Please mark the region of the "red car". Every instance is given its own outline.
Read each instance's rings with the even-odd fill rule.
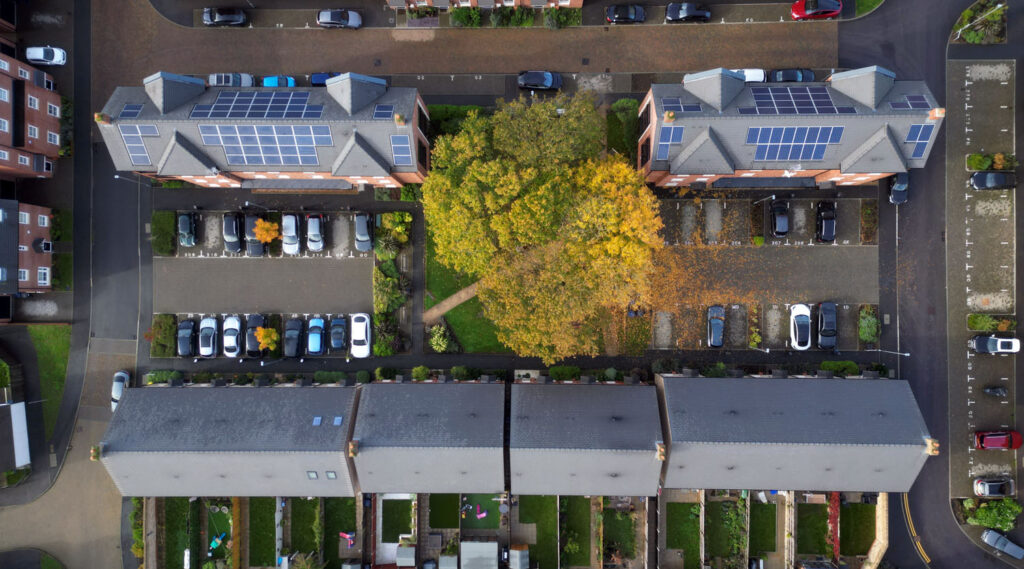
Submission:
[[[792,4],[791,13],[792,18],[797,21],[802,20],[829,19],[838,17],[842,11],[842,4],[841,0],[797,0]]]
[[[1015,431],[975,431],[975,445],[976,449],[1017,449],[1021,447],[1022,443],[1022,439],[1021,434]]]

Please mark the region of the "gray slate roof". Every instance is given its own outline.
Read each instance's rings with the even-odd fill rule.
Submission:
[[[353,438],[358,444],[358,455],[353,459],[362,492],[472,493],[477,492],[501,492],[504,488],[503,447],[504,403],[504,384],[378,384],[363,385]]]
[[[19,211],[18,200],[0,199],[0,211],[2,209],[3,221],[0,225],[0,266],[6,271],[6,278],[0,282],[0,294],[12,295],[18,292],[18,279],[19,257],[18,247],[19,241],[19,221],[18,217]]]
[[[723,68],[718,68],[696,73],[686,74],[683,81],[686,91],[705,103],[720,111],[726,107],[743,89],[745,84],[744,76],[740,73]]]
[[[924,462],[928,431],[907,382],[891,380],[724,378],[690,378],[663,376],[664,394],[671,445],[665,473],[665,488],[704,488],[908,492]]]
[[[722,145],[714,131],[708,128],[701,128],[691,142],[673,160],[673,171],[689,170],[698,171],[709,174],[732,174],[735,170],[731,158]]]
[[[354,496],[353,490],[343,453],[353,411],[354,387],[293,387],[259,388],[250,387],[184,388],[151,387],[127,389],[103,437],[102,461],[123,496],[269,496],[290,495],[313,496]],[[307,471],[317,471],[317,480],[309,480]],[[312,425],[316,416],[322,417],[320,426]],[[328,479],[327,471],[335,472],[337,479]],[[334,426],[334,418],[341,417],[341,425]]]
[[[512,493],[519,494],[613,495],[651,495],[656,494],[661,465],[656,456],[656,445],[663,437],[657,413],[657,393],[653,386],[634,385],[568,384],[513,384],[512,389],[510,419],[510,468]]]

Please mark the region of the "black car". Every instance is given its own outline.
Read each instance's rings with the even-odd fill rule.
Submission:
[[[811,82],[815,81],[815,74],[811,69],[793,68],[789,69],[779,69],[770,71],[768,79],[769,82]]]
[[[1008,391],[1006,387],[1002,386],[988,386],[983,389],[984,393],[996,397],[1008,397]]]
[[[347,349],[347,319],[344,317],[336,317],[331,320],[329,329],[330,345],[331,350],[343,350]]]
[[[902,204],[907,202],[909,190],[909,173],[899,173],[889,179],[890,181],[888,194],[890,203],[895,204]]]
[[[189,248],[196,246],[196,222],[195,215],[190,213],[180,213],[177,217],[178,239],[178,246]]]
[[[242,9],[236,8],[204,8],[202,16],[203,24],[207,26],[219,27],[224,26],[242,26],[248,23],[247,15]]]
[[[195,354],[195,322],[190,319],[179,321],[177,329],[177,353],[179,357],[193,357]]]
[[[617,4],[606,7],[606,21],[613,24],[628,23],[641,23],[645,21],[646,15],[645,9],[642,6],[634,4]]]
[[[671,3],[667,5],[666,21],[671,23],[678,22],[708,22],[711,18],[711,13],[705,5],[694,3],[686,2],[684,3]]]
[[[245,216],[245,228],[246,256],[259,257],[264,255],[265,251],[265,247],[264,243],[258,240],[255,234],[256,223],[260,216],[250,214]]]
[[[265,319],[263,315],[259,314],[248,314],[246,318],[245,350],[248,357],[257,357],[261,356],[263,352],[260,348],[260,343],[256,335],[256,329],[265,326]]]
[[[518,74],[518,87],[523,89],[544,90],[559,90],[562,86],[562,78],[560,74],[546,71],[525,71]]]
[[[818,307],[818,348],[831,350],[836,348],[837,342],[837,311],[836,304],[832,302],[821,302]]]
[[[769,207],[771,215],[771,231],[773,236],[781,238],[788,235],[789,227],[789,203],[785,200],[777,199],[771,201]]]
[[[224,244],[224,251],[231,253],[240,253],[242,249],[241,240],[240,222],[238,214],[234,213],[225,213],[223,216],[222,233]]]
[[[303,327],[303,321],[297,318],[286,321],[284,336],[283,352],[285,357],[297,357],[301,355],[301,339]]]
[[[830,243],[835,241],[836,235],[836,202],[822,200],[817,203],[816,220],[816,239],[820,242]]]
[[[725,309],[719,305],[715,305],[708,308],[707,317],[707,340],[708,346],[716,348],[722,347],[724,339]]]
[[[1013,189],[1016,185],[1016,178],[1013,172],[993,171],[975,172],[970,179],[970,186],[976,190],[987,190],[992,189],[996,190]]]

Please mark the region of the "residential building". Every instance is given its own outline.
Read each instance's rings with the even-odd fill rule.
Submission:
[[[19,202],[12,200],[0,200],[0,295],[13,295],[21,293],[39,293],[51,291],[52,285],[52,255],[53,247],[51,237],[52,209]]]
[[[511,387],[509,459],[512,494],[604,495],[647,496],[656,494],[662,465],[657,456],[657,448],[662,439],[661,426],[653,410],[657,408],[657,391],[652,385],[626,385],[518,384]]]
[[[60,135],[61,97],[55,90],[52,76],[16,58],[14,44],[4,38],[0,39],[0,64],[0,177],[9,179],[30,177],[47,178],[52,176],[54,164],[60,152]]]
[[[247,88],[207,87],[204,81],[193,77],[160,72],[145,78],[141,87],[117,87],[98,116],[99,129],[116,168],[161,180],[181,180],[209,188],[236,188],[312,190],[353,190],[360,186],[391,187],[422,182],[429,168],[429,143],[426,136],[429,114],[416,89],[391,87],[382,79],[348,72],[330,79],[325,87],[279,88]]]
[[[864,184],[925,165],[944,115],[924,81],[897,80],[894,72],[874,66],[833,74],[824,81],[809,83],[745,83],[742,74],[721,68],[685,75],[682,84],[653,84],[639,107],[638,165],[648,182],[660,187],[686,186],[696,189],[731,187],[828,187]]]
[[[664,488],[768,489],[820,491],[908,491],[929,455],[932,441],[908,383],[897,380],[766,378],[694,378],[661,374],[656,379],[660,397],[660,416],[667,439],[667,459],[663,475]]]
[[[551,8],[579,8],[583,6],[584,0],[386,0],[386,5],[396,10],[406,9],[411,10],[419,8],[431,7],[446,10],[453,8],[467,8],[474,7],[489,10],[502,7],[513,8],[532,8],[536,9]]]
[[[158,387],[126,389],[100,444],[100,458],[120,492],[126,496],[355,496],[353,483],[343,449],[349,437],[357,389],[333,386],[273,388],[239,387]]]
[[[401,492],[418,493],[497,493],[504,491],[504,414],[505,386],[501,384],[372,383],[362,386],[358,414],[349,451],[363,493]]]

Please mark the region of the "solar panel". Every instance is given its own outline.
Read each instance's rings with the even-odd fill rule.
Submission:
[[[911,158],[923,158],[935,126],[932,124],[916,124],[911,126],[904,143],[914,143],[914,148],[912,149]]]
[[[668,111],[683,112],[683,106],[680,98],[662,98],[662,106],[664,111]]]
[[[684,127],[680,126],[662,126],[661,128],[656,157],[659,160],[667,160],[670,152],[670,147],[681,143],[684,131]]]
[[[295,91],[227,91],[219,93],[213,104],[196,104],[189,117],[195,119],[220,118],[277,118],[318,119],[322,117],[323,105],[308,105],[309,92]]]
[[[147,166],[152,164],[146,148],[144,144],[143,137],[152,137],[159,136],[159,130],[153,125],[119,125],[119,129],[131,161],[133,165],[142,166]]]
[[[390,135],[394,161],[395,165],[404,166],[409,166],[413,164],[410,140],[409,135]]]
[[[137,104],[129,103],[124,105],[118,116],[119,119],[133,119],[138,117],[144,105],[142,104]]]
[[[754,161],[790,161],[794,160],[815,161],[823,159],[828,145],[840,143],[844,129],[842,126],[827,127],[749,127],[745,143],[756,145]]]
[[[927,110],[931,108],[931,106],[928,102],[926,97],[922,95],[905,95],[903,100],[894,101],[890,103],[891,108],[897,110],[908,110],[912,109],[923,110]]]
[[[394,109],[394,105],[377,104],[374,108],[373,119],[391,119],[393,115]]]
[[[316,146],[333,146],[333,139],[330,127],[325,125],[199,125],[199,131],[204,145],[222,146],[227,164],[240,165],[319,165]]]
[[[702,108],[700,104],[683,104],[683,112],[701,112]]]
[[[857,111],[851,106],[836,107],[827,88],[823,87],[756,87],[751,89],[755,105],[754,107],[741,107],[737,110],[742,114],[777,115],[826,114],[853,114]]]

